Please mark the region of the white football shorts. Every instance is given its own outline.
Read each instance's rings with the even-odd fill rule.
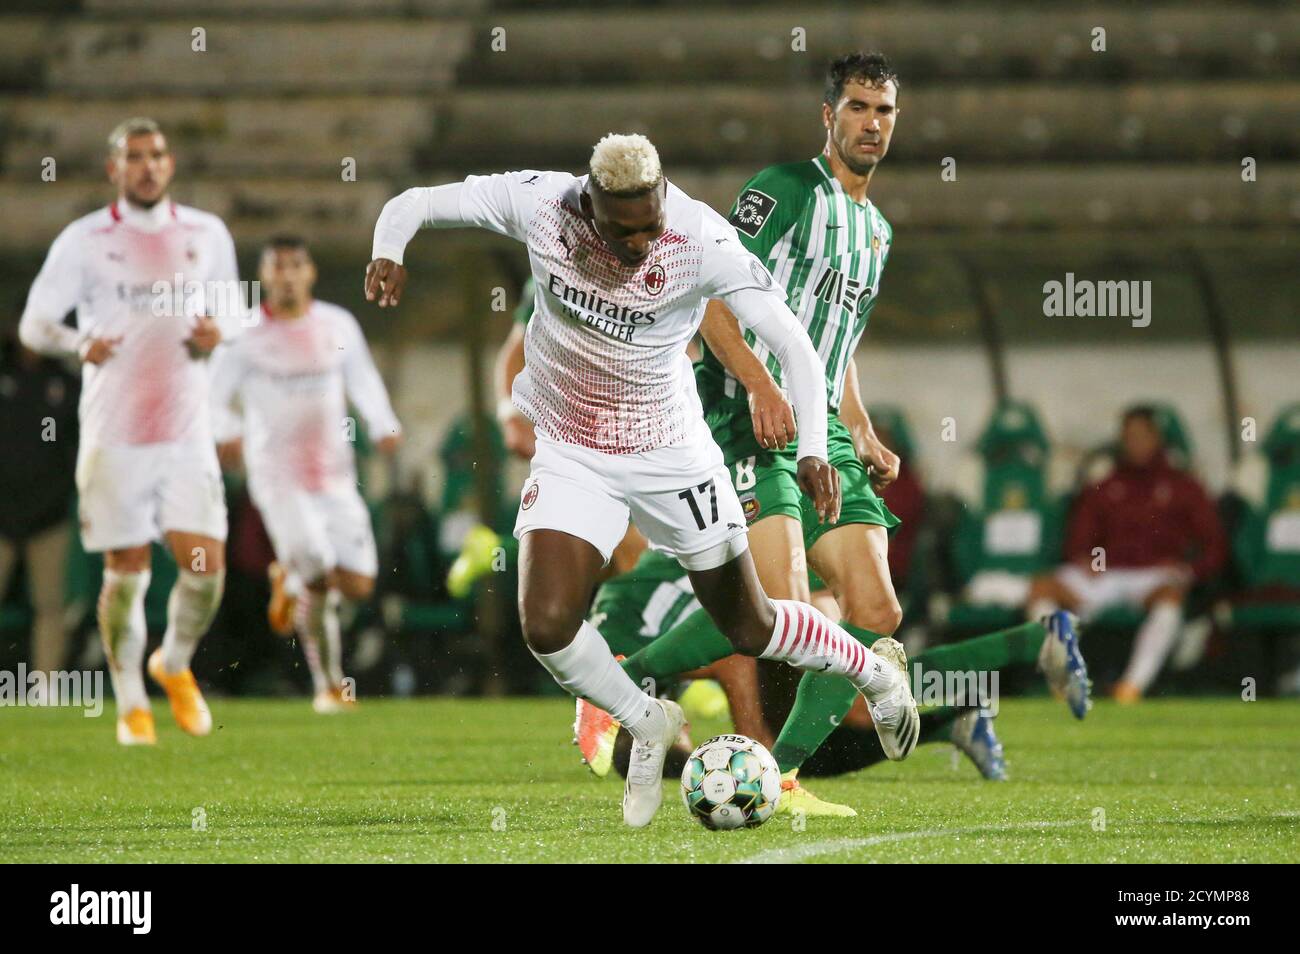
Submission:
[[[79,518],[83,547],[89,552],[123,549],[163,540],[165,532],[175,531],[192,533],[224,541],[227,534],[227,517],[222,480],[213,442],[209,441],[185,441],[181,442],[97,447],[83,445],[79,450],[76,477],[79,499]]]
[[[673,556],[688,570],[709,570],[728,563],[747,549],[746,520],[719,450],[701,418],[693,441],[630,455],[612,455],[571,444],[556,442],[539,434],[529,476],[522,489],[514,536],[518,538],[535,529],[559,530],[592,543],[607,564],[631,520],[654,548]]]
[[[307,584],[319,580],[330,570],[337,568],[374,578],[378,570],[376,547],[368,508],[355,487],[349,486],[320,492],[310,492],[298,489],[250,489],[280,563]]]

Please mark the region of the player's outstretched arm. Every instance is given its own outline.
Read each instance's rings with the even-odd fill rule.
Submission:
[[[408,275],[403,264],[406,246],[421,228],[481,227],[523,240],[525,211],[536,194],[536,186],[544,173],[520,172],[482,176],[470,176],[465,181],[433,187],[412,188],[389,200],[384,207],[375,226],[371,261],[366,271],[365,292],[367,300],[376,301],[382,308],[399,303]]]
[[[783,449],[796,437],[796,426],[793,409],[765,365],[753,352],[743,337],[737,319],[721,301],[713,299],[708,301],[700,331],[710,349],[746,390],[756,440],[765,449]]]
[[[798,477],[800,485],[813,501],[821,521],[834,523],[838,520],[841,500],[838,471],[828,463],[827,444],[828,417],[825,371],[806,331],[779,295],[753,287],[744,287],[722,295],[722,300],[745,327],[749,328],[778,359],[794,405],[799,431],[799,454]]]

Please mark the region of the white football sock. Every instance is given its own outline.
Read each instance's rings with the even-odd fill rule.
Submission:
[[[314,691],[318,694],[341,686],[343,682],[341,663],[341,629],[338,615],[339,595],[334,589],[325,592],[304,588],[296,604],[298,630],[313,683]]]
[[[189,667],[199,642],[208,629],[219,607],[224,587],[225,571],[221,570],[208,574],[200,574],[181,568],[168,599],[168,623],[162,645],[162,661],[164,670],[170,674],[181,672]]]
[[[903,675],[895,667],[879,658],[867,647],[810,604],[788,600],[771,600],[777,616],[772,639],[760,658],[778,660],[800,669],[845,676],[872,701],[890,690]]]
[[[532,653],[563,688],[605,710],[619,722],[639,741],[657,740],[665,730],[666,720],[661,706],[637,686],[621,667],[596,629],[585,620],[571,643],[557,652],[548,654]]]
[[[1133,651],[1122,681],[1131,683],[1144,692],[1156,678],[1177,639],[1182,622],[1182,607],[1174,602],[1160,601],[1153,606],[1136,635]]]
[[[142,667],[147,640],[144,601],[151,577],[150,570],[134,573],[123,573],[105,569],[97,608],[98,622],[118,709],[119,716],[138,708],[149,708]]]

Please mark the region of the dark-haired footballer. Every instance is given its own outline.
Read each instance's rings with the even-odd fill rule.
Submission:
[[[356,704],[342,673],[339,601],[366,601],[373,591],[378,565],[369,512],[359,492],[348,415],[348,402],[356,407],[376,448],[387,455],[396,452],[402,431],[356,318],[342,307],[315,299],[312,292],[318,273],[305,241],[295,235],[273,238],[262,251],[258,274],[265,293],[259,322],[219,355],[213,369],[211,398],[214,430],[221,459],[229,465],[242,456],[247,469],[249,490],[273,543],[271,626],[283,634],[297,630],[312,675],[314,709],[322,715],[348,711]]]
[[[761,340],[741,327],[723,301],[709,301],[701,329],[707,348],[696,370],[697,387],[708,423],[745,512],[754,559],[764,591],[779,599],[809,601],[808,566],[827,582],[843,615],[838,624],[878,655],[903,655],[893,636],[903,615],[888,569],[888,533],[899,521],[876,493],[897,476],[900,460],[875,434],[861,397],[853,356],[878,296],[893,229],[867,196],[873,175],[889,149],[898,114],[899,76],[884,54],[854,52],[830,63],[819,116],[826,133],[824,150],[815,158],[767,167],[744,184],[728,218],[743,245],[772,273],[813,343],[824,369],[827,397],[827,451],[841,482],[842,504],[837,520],[822,522],[795,478],[800,451],[780,365]],[[806,672],[801,679],[795,704],[772,750],[783,775],[784,803],[808,814],[854,816],[854,809],[817,799],[799,785],[797,771],[848,713],[855,695],[852,684],[832,674]],[[623,662],[633,680],[663,680],[732,650],[705,627],[685,625],[662,637],[652,658],[642,651]],[[1072,662],[1079,658],[1068,616],[1060,614],[1048,652]],[[580,738],[596,738],[606,717],[589,709],[580,715]],[[1073,668],[1074,686],[1075,696],[1087,677]]]

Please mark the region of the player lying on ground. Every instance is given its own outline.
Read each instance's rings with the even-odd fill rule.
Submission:
[[[682,571],[660,554],[647,550],[630,572],[601,584],[593,609],[593,620],[599,615],[601,632],[616,653],[640,646],[624,663],[624,669],[642,684],[661,693],[671,693],[680,679],[693,677],[688,673],[676,674],[680,665],[699,673],[728,644],[704,612],[664,612],[689,607],[690,585]],[[914,685],[970,686],[972,675],[993,672],[1035,664],[1078,719],[1090,708],[1087,671],[1068,615],[1060,611],[1048,619],[926,650],[910,662]],[[870,728],[870,712],[853,709],[832,717],[826,730],[799,724],[805,717],[793,712],[782,733],[783,774],[810,761],[819,775],[864,768],[885,756],[876,741],[863,736],[861,730]],[[999,780],[1006,776],[1002,751],[993,728],[993,718],[981,705],[992,700],[967,699],[959,695],[922,713],[920,744],[950,741],[971,758],[984,777]],[[576,731],[585,761],[596,775],[603,776],[616,761],[618,724],[596,718],[591,706],[583,704]],[[783,780],[782,811],[797,810],[812,815],[856,815],[853,809],[818,800],[791,779]],[[828,616],[838,611],[828,590],[816,590],[812,597]],[[775,698],[770,691],[763,694],[763,713],[787,709],[790,700]],[[741,712],[757,687],[754,683],[732,705]],[[828,737],[836,739],[828,756],[812,758]],[[751,736],[737,721],[736,731]],[[689,745],[679,756],[689,755]]]
[[[519,510],[521,624],[531,651],[562,687],[613,714],[635,738],[624,797],[623,820],[634,828],[649,824],[662,799],[662,763],[685,723],[679,705],[649,696],[625,674],[585,616],[597,576],[632,520],[651,542],[677,558],[690,574],[694,593],[738,652],[847,676],[872,704],[875,725],[891,758],[903,759],[915,745],[919,719],[902,666],[873,654],[811,606],[765,596],[748,552],[743,512],[703,419],[684,350],[697,329],[705,298],[720,298],[765,343],[785,370],[803,439],[797,477],[824,519],[839,515],[838,477],[826,459],[824,374],[806,333],[790,313],[768,270],[739,244],[732,226],[664,180],[656,150],[644,137],[610,135],[595,146],[589,176],[534,171],[470,177],[462,183],[407,191],[387,204],[377,224],[365,291],[382,306],[397,305],[407,276],[400,259],[418,228],[476,225],[526,242],[537,289],[536,312],[526,331],[526,368],[514,381],[513,400],[537,427],[537,446]]]
[[[338,611],[339,599],[366,600],[373,591],[377,567],[376,548],[367,508],[358,490],[347,401],[356,406],[377,449],[392,454],[402,432],[355,317],[343,308],[311,297],[318,272],[303,239],[287,236],[271,240],[262,251],[259,275],[265,295],[260,323],[220,354],[214,364],[212,390],[214,429],[222,462],[231,467],[244,457],[250,493],[268,531],[278,560],[271,568],[273,594],[268,616],[279,631],[297,630],[313,678],[315,711],[330,714],[355,705],[353,694],[344,691]]]
[[[167,627],[161,647],[148,658],[148,674],[166,690],[177,725],[194,736],[207,735],[212,717],[190,670],[190,662],[219,607],[224,581],[225,501],[207,413],[207,358],[223,339],[239,333],[243,311],[233,239],[218,217],[171,201],[168,192],[176,165],[164,135],[154,121],[140,118],[123,122],[110,134],[107,173],[119,193],[111,205],[74,221],[58,235],[32,287],[20,325],[20,340],[34,352],[80,359],[83,373],[77,475],[81,537],[86,551],[104,554],[105,569],[98,604],[98,621],[117,704],[117,738],[122,745],[155,743],[155,726],[141,670],[147,641],[144,602],[151,575],[150,542],[163,539],[180,569],[167,604]],[[64,315],[76,308],[76,328],[63,325]]]

